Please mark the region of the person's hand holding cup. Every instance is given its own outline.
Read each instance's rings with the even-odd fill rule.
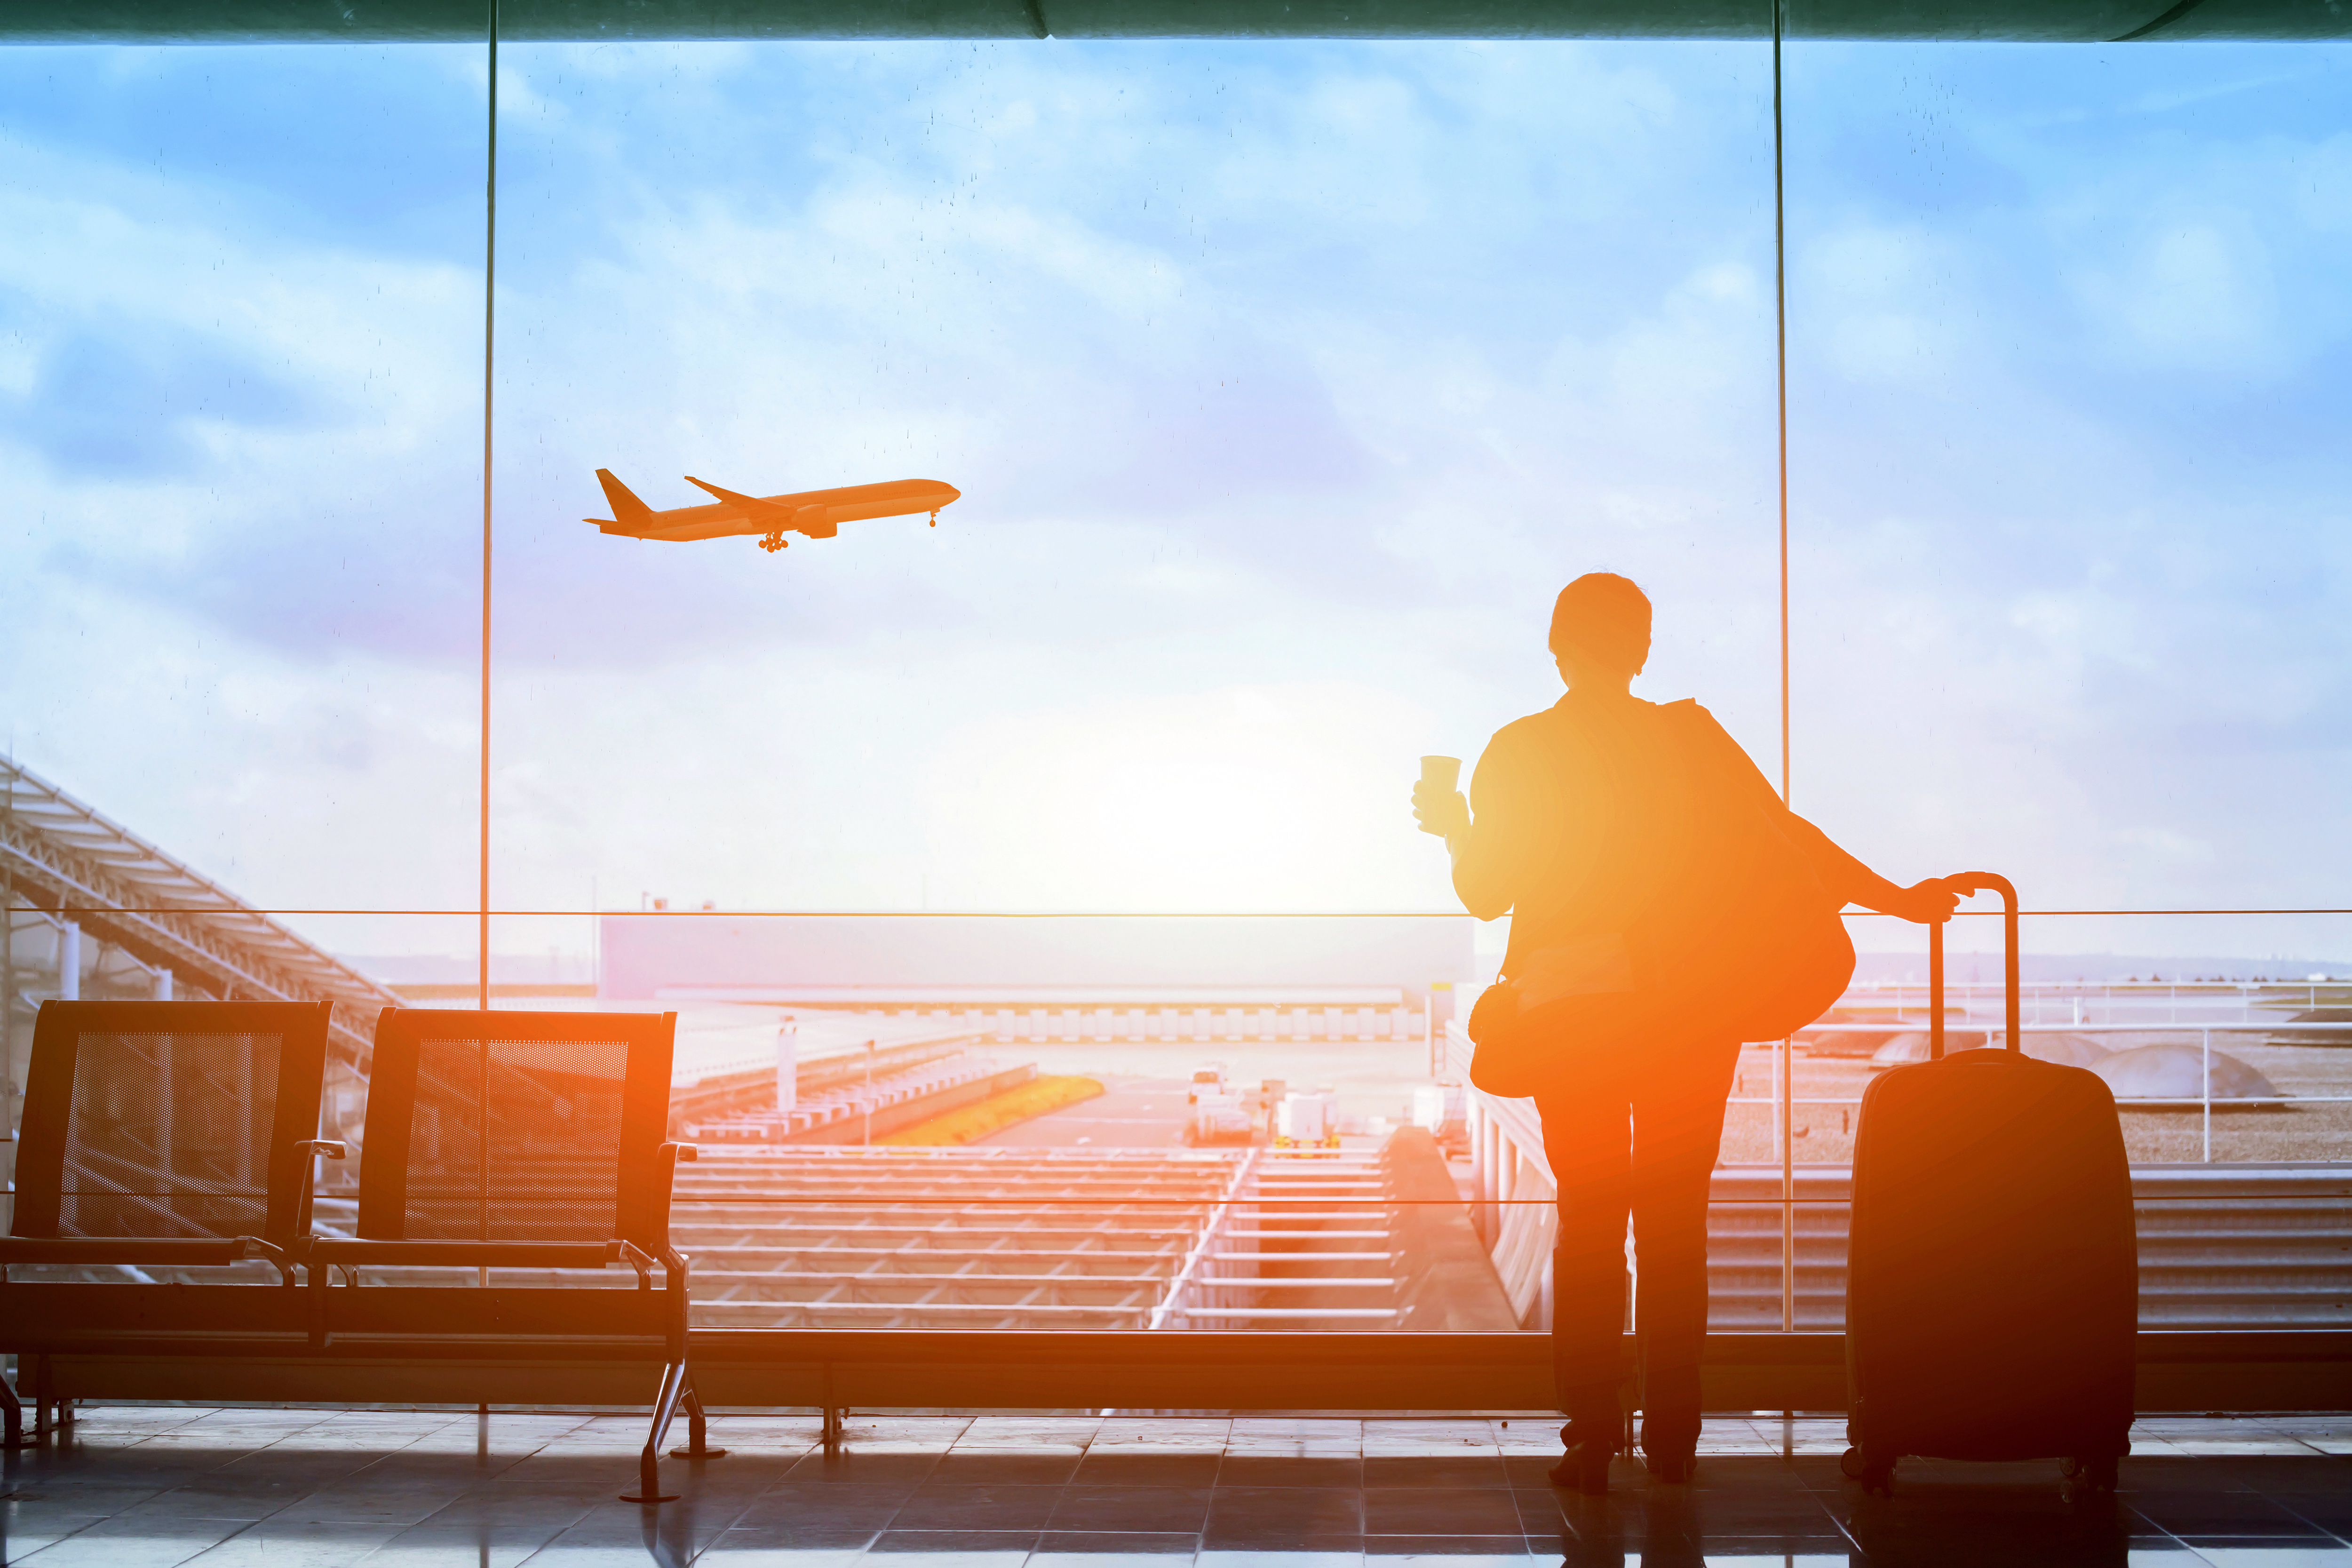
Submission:
[[[1471,821],[1468,803],[1458,788],[1460,759],[1433,755],[1421,758],[1422,774],[1412,792],[1414,816],[1422,831],[1449,838],[1467,829]]]

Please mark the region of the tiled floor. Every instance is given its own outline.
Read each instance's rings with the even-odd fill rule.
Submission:
[[[1621,1461],[1607,1500],[1557,1493],[1545,1484],[1556,1428],[1542,1420],[853,1418],[843,1452],[824,1453],[813,1417],[719,1417],[713,1435],[733,1453],[699,1468],[665,1464],[683,1499],[652,1512],[615,1500],[633,1477],[636,1424],[605,1416],[111,1407],[85,1411],[69,1445],[6,1458],[2,1560],[50,1567],[164,1568],[182,1563],[333,1568],[340,1564],[681,1563],[698,1558],[739,1568],[839,1568],[878,1554],[893,1568],[1085,1568],[1142,1558],[1215,1568],[1337,1568],[1421,1557],[1588,1564],[2149,1563],[2169,1568],[2352,1568],[2352,1419],[2143,1421],[2119,1499],[2078,1506],[2061,1500],[2055,1464],[1904,1466],[1894,1500],[1866,1499],[1837,1475],[1842,1422],[1712,1420],[1695,1486],[1650,1487],[1637,1464]]]

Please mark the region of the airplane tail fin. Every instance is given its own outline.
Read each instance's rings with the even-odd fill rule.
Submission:
[[[652,510],[608,469],[598,468],[595,473],[611,507],[616,522],[627,528],[643,529],[652,526],[653,515]]]

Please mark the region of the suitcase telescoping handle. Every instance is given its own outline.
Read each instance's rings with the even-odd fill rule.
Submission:
[[[1987,890],[1998,891],[2003,900],[2007,1050],[2021,1052],[2018,896],[2011,882],[1996,873],[1969,872],[1940,879],[1943,887],[1962,899]],[[1929,948],[1930,1017],[1929,1059],[1941,1060],[1945,1051],[1944,920],[1930,923]]]

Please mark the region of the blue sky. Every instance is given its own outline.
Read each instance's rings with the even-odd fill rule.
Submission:
[[[510,47],[501,53],[495,897],[520,904],[635,906],[640,891],[741,907],[1442,908],[1443,858],[1401,803],[1420,752],[1463,753],[1558,691],[1540,643],[1549,596],[1580,570],[1627,571],[1660,606],[1650,697],[1699,696],[1777,772],[1769,57],[1750,45],[1002,46]],[[2009,870],[2041,906],[2344,905],[2352,858],[2352,52],[2337,47],[1805,47],[1787,60],[1796,805],[1902,880],[1968,864]],[[262,900],[402,907],[470,901],[479,499],[483,60],[478,48],[12,49],[0,58],[0,465],[12,502],[0,539],[0,731],[25,762]],[[598,465],[662,506],[698,500],[683,472],[755,491],[926,475],[967,491],[940,521],[869,523],[769,558],[745,541],[659,547],[596,536]],[[2345,921],[2051,922],[2046,950],[2352,952]],[[462,925],[347,921],[321,932],[348,947],[462,951]],[[574,942],[578,927],[516,926],[516,945]]]

